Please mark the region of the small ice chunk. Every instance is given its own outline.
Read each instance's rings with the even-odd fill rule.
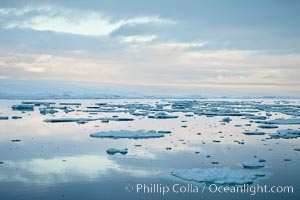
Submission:
[[[151,131],[139,130],[135,131],[125,130],[121,130],[119,131],[115,131],[101,132],[97,132],[90,135],[90,137],[103,138],[111,138],[116,139],[123,138],[136,139],[140,139],[155,138],[164,137],[165,134],[164,133],[160,133],[152,130]]]
[[[300,148],[296,148],[293,150],[297,151],[300,151]]]
[[[265,133],[264,132],[256,131],[247,131],[243,132],[243,134],[248,135],[264,135]]]
[[[110,148],[106,150],[107,154],[112,155],[117,154],[115,153],[119,153],[123,155],[124,155],[128,153],[128,149],[126,148],[118,149],[114,148]]]
[[[273,134],[270,134],[271,138],[277,139],[281,138],[286,139],[291,139],[300,137],[300,130],[284,129],[286,130],[278,130],[277,133]]]
[[[19,116],[12,116],[12,119],[21,119],[23,117]]]
[[[22,140],[18,139],[15,139],[11,140],[11,142],[20,142]]]
[[[245,168],[249,169],[253,169],[262,168],[266,166],[260,162],[254,161],[248,161],[250,162],[246,162],[242,163],[242,166]]]
[[[225,117],[222,119],[222,122],[230,123],[229,122],[233,120],[229,117]]]
[[[188,181],[193,181],[205,183],[211,183],[223,185],[236,185],[251,184],[256,180],[260,178],[261,177],[266,176],[269,174],[267,172],[263,172],[248,170],[240,170],[232,169],[225,167],[221,168],[206,168],[182,169],[172,171],[171,174],[172,175],[178,178]]]
[[[159,133],[166,134],[170,134],[171,132],[172,131],[165,130],[161,130],[157,132]]]

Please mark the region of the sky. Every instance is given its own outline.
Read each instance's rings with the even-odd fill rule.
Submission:
[[[126,84],[144,86],[188,88],[197,92],[214,90],[219,91],[271,94],[282,95],[300,95],[300,0],[254,0],[250,1],[234,0],[229,1],[221,0],[150,0],[98,0],[73,1],[67,0],[0,0],[0,79],[21,80],[32,80],[65,81],[76,82]]]

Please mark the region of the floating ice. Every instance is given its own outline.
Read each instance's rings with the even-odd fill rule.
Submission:
[[[286,130],[278,130],[277,133],[273,134],[270,134],[271,138],[279,139],[280,138],[287,139],[291,139],[300,137],[300,130],[284,129]]]
[[[87,121],[85,122],[91,121],[95,121],[99,119],[87,118],[54,118],[52,119],[45,119],[44,122],[51,123],[56,123],[71,122],[80,122]]]
[[[263,168],[265,165],[260,162],[254,161],[248,161],[250,162],[246,162],[242,163],[242,166],[247,169],[252,169]]]
[[[178,118],[178,116],[172,115],[168,115],[167,113],[163,112],[159,112],[154,115],[149,115],[148,118],[163,119]]]
[[[80,106],[82,104],[80,103],[58,103],[61,105],[71,105]]]
[[[267,124],[280,124],[284,125],[295,124],[300,124],[300,118],[292,118],[288,119],[277,119],[264,122]]]
[[[257,127],[267,129],[278,128],[278,126],[277,125],[267,124],[264,124],[260,125]]]
[[[155,138],[164,137],[165,133],[161,133],[151,130],[152,131],[139,130],[135,131],[123,130],[119,130],[121,131],[116,131],[100,132],[94,133],[90,135],[91,137],[102,138],[110,138],[117,139],[121,138],[138,139]]]
[[[29,105],[25,104],[20,104],[22,105],[13,105],[12,108],[13,110],[26,111],[33,111],[34,109],[34,105],[27,104]]]
[[[128,149],[127,148],[119,149],[114,148],[110,148],[106,150],[107,154],[112,155],[117,154],[115,153],[119,153],[123,155],[124,155],[128,153]]]
[[[211,183],[223,185],[236,185],[251,184],[256,180],[267,175],[268,174],[267,172],[263,172],[248,170],[240,170],[232,169],[225,167],[221,168],[210,168],[204,169],[200,168],[188,169],[181,169],[171,172],[171,176],[172,175],[178,178],[188,181],[193,181],[205,183]]]
[[[248,119],[257,120],[264,120],[267,118],[264,116],[247,116]]]
[[[231,120],[232,122],[232,119],[228,117],[226,117],[222,119],[222,122],[227,122],[228,124]]]
[[[247,131],[243,132],[243,134],[248,135],[264,135],[265,133],[264,132],[256,131]]]
[[[10,118],[7,116],[0,116],[0,120],[8,120]]]
[[[57,112],[59,112],[53,109],[45,108],[39,108],[40,114],[44,115],[49,114],[53,114]]]
[[[42,102],[36,101],[30,102],[32,101],[25,101],[27,102],[22,102],[22,104],[38,106],[50,106],[52,104],[56,104],[53,102]]]
[[[19,116],[12,116],[12,119],[21,119],[23,117]]]

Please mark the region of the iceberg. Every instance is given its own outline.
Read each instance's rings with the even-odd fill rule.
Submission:
[[[124,155],[128,153],[128,149],[127,148],[119,149],[114,148],[110,148],[106,150],[107,154],[112,155],[117,154],[115,153],[119,153],[123,155]]]
[[[121,138],[136,139],[140,139],[155,138],[164,137],[165,133],[160,133],[152,130],[148,131],[142,130],[133,131],[127,130],[121,130],[119,131],[114,131],[102,132],[98,132],[90,134],[90,137],[101,138],[110,138],[117,139]]]
[[[224,168],[205,168],[183,169],[175,170],[171,172],[171,175],[184,180],[189,181],[193,181],[203,183],[211,183],[223,185],[236,185],[251,184],[256,180],[260,178],[268,175],[268,173],[267,172],[263,172],[248,170],[243,170],[231,169],[227,167],[222,167]]]
[[[277,139],[281,138],[286,139],[291,139],[300,137],[300,130],[284,129],[286,130],[278,130],[277,133],[273,134],[268,134],[272,137],[271,138]]]

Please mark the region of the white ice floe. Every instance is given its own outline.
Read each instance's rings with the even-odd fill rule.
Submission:
[[[243,134],[248,135],[263,135],[266,133],[259,131],[246,131],[244,132],[243,133]]]
[[[256,180],[267,175],[269,173],[265,172],[262,172],[250,170],[242,170],[232,169],[225,167],[221,168],[208,168],[204,169],[200,168],[188,169],[181,169],[172,171],[171,174],[172,175],[181,179],[188,181],[193,181],[203,183],[212,183],[224,185],[236,185],[251,184]]]
[[[256,161],[250,161],[242,163],[242,166],[247,169],[253,169],[262,168],[266,166],[260,162]]]
[[[269,124],[264,124],[257,126],[260,128],[269,129],[278,128],[278,126],[277,125]]]
[[[133,131],[127,130],[121,130],[119,131],[115,131],[101,132],[97,132],[90,135],[91,137],[102,138],[110,138],[117,139],[121,138],[138,139],[155,138],[164,137],[165,133],[166,134],[165,130],[164,132],[157,132],[152,130],[148,131],[142,130]]]
[[[271,124],[281,124],[285,125],[296,124],[300,124],[300,118],[292,118],[288,119],[278,119],[267,121],[264,123]]]
[[[165,119],[178,118],[178,116],[172,115],[168,115],[167,113],[163,112],[159,112],[154,115],[149,115],[148,118],[161,119]]]
[[[300,130],[284,129],[286,130],[278,130],[277,133],[273,134],[270,134],[271,138],[275,138],[276,139],[280,138],[287,139],[291,139],[300,137]]]
[[[124,155],[128,153],[128,149],[126,148],[118,149],[114,148],[110,148],[106,150],[107,154],[112,155],[117,154],[115,153],[119,153],[123,155]]]

